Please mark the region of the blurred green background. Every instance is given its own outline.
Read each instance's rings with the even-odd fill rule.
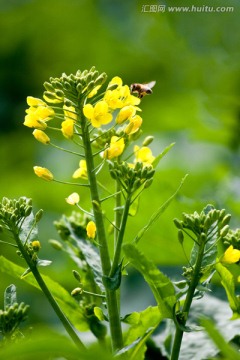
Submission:
[[[185,264],[186,260],[177,239],[176,230],[173,226],[173,218],[181,216],[182,211],[189,212],[202,209],[208,203],[225,208],[233,214],[232,224],[234,228],[239,226],[240,212],[239,146],[240,126],[240,31],[239,26],[240,6],[238,0],[185,0],[179,1],[137,0],[125,1],[97,0],[0,0],[0,155],[1,163],[0,196],[14,197],[25,196],[33,198],[35,209],[43,208],[46,214],[40,224],[42,248],[42,257],[53,260],[52,266],[42,270],[46,274],[50,274],[70,290],[76,285],[71,274],[74,265],[63,254],[54,252],[46,240],[58,237],[52,223],[63,213],[70,214],[72,208],[63,200],[76,189],[70,186],[44,182],[36,177],[32,170],[33,165],[45,166],[51,170],[57,178],[69,181],[77,163],[59,152],[36,142],[29,129],[23,126],[27,96],[42,97],[43,83],[51,77],[59,77],[63,71],[69,74],[95,65],[100,72],[105,71],[110,78],[118,74],[125,83],[157,81],[153,95],[144,98],[141,104],[144,136],[154,135],[155,141],[151,146],[155,156],[171,143],[176,143],[172,150],[160,163],[153,185],[141,197],[139,214],[129,220],[127,240],[131,240],[158,207],[175,191],[184,175],[189,174],[181,193],[155,225],[140,242],[140,248],[160,266]],[[170,6],[195,6],[201,10],[194,12],[168,12],[160,12],[142,11],[142,5],[161,5]],[[0,295],[6,285],[13,281],[21,287],[21,300],[28,297],[29,287],[1,274]],[[206,6],[234,7],[232,12],[207,12],[202,8]],[[2,246],[0,252],[15,260],[15,252]],[[35,296],[35,311],[43,300]],[[83,203],[89,206],[88,195],[83,193]],[[190,242],[185,248],[190,249]]]

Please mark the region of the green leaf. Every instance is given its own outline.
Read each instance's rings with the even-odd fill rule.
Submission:
[[[71,296],[61,285],[54,281],[50,278],[48,276],[42,275],[44,281],[64,312],[68,318],[79,331],[88,331],[89,327],[87,322],[81,309],[78,304]],[[1,263],[0,270],[1,272],[17,278],[20,278],[24,271],[24,268],[20,267],[2,256],[0,256],[0,265]],[[23,278],[23,280],[34,287],[39,288],[37,283],[32,274],[29,274],[29,276]]]
[[[34,240],[38,239],[38,229],[35,217],[32,211],[31,214],[27,217],[25,218],[23,223],[22,224],[19,232],[19,236],[20,240],[24,243],[26,242],[26,239],[30,242]]]
[[[122,247],[126,256],[131,263],[143,276],[146,281],[150,287],[154,295],[159,307],[159,309],[163,318],[173,318],[173,308],[176,301],[175,291],[174,286],[170,279],[160,271],[152,261],[146,258],[144,254],[137,249],[135,245],[131,244],[126,244]]]
[[[240,317],[240,298],[235,295],[235,288],[234,277],[230,271],[224,266],[219,262],[216,265],[216,269],[221,279],[221,283],[223,286],[226,292],[231,309],[233,312],[233,317],[231,318],[235,319]]]
[[[178,314],[174,309],[174,322],[177,327],[184,332],[191,332],[202,331],[203,329],[202,327],[195,325],[190,325],[192,326],[187,325],[184,323],[182,313],[180,313]]]
[[[176,196],[180,190],[185,180],[188,175],[184,175],[186,176],[181,180],[181,182],[179,186],[173,195],[163,204],[160,207],[151,217],[148,223],[139,231],[137,235],[133,241],[136,243],[140,242],[139,241],[145,234],[153,224],[157,221],[160,216],[168,207],[172,201]]]
[[[118,356],[124,354],[128,353],[128,359],[131,360],[145,360],[146,344],[147,339],[151,336],[152,333],[155,329],[155,327],[151,327],[140,337],[139,337],[134,341],[130,344],[121,349],[116,355]]]
[[[94,359],[103,360],[112,360],[113,358],[110,353],[105,350],[104,348],[97,345],[92,346],[87,349],[79,350],[69,338],[55,333],[46,328],[39,331],[34,330],[31,336],[31,340],[26,341],[24,340],[11,343],[11,346],[5,346],[0,348],[0,358],[10,360],[36,360],[53,359],[82,360],[90,360]]]
[[[103,277],[103,282],[106,288],[113,291],[113,290],[117,290],[120,287],[122,274],[122,261],[118,266],[115,273],[112,277],[104,276]]]
[[[228,344],[220,333],[209,319],[203,319],[202,318],[201,323],[205,329],[209,336],[217,346],[221,353],[221,355],[228,360],[240,360],[240,355],[238,351],[234,349],[231,345]]]
[[[96,317],[97,317],[99,321],[103,321],[106,320],[105,316],[101,308],[99,307],[94,307],[94,313]]]
[[[65,217],[63,217],[64,224],[70,233],[68,241],[80,251],[83,255],[86,261],[93,273],[96,283],[103,292],[105,291],[102,281],[102,271],[100,257],[98,250],[95,245],[94,245],[88,240],[86,240],[78,235],[75,231],[69,220]],[[68,252],[76,264],[81,268],[81,262],[77,255],[73,252],[70,246],[66,251]]]
[[[31,273],[31,269],[29,268],[27,268],[21,276],[21,280],[22,279],[26,276]]]
[[[160,321],[161,323],[162,317],[161,313],[159,310],[158,306],[154,306],[156,307],[149,307],[144,310],[140,312],[133,312],[132,314],[128,314],[123,320],[123,321],[128,323],[132,325],[131,326],[126,334],[125,340],[125,344],[128,345],[132,343],[138,338],[143,336],[149,328],[154,328],[159,325]]]
[[[131,325],[135,325],[139,324],[141,315],[137,312],[133,312],[133,313],[125,315],[126,316],[122,319],[120,320],[123,322]]]
[[[17,303],[17,299],[16,286],[13,284],[12,284],[6,288],[4,294],[4,310],[6,310],[6,308],[11,306],[16,303]]]
[[[154,160],[152,164],[153,167],[156,168],[161,159],[168,153],[175,144],[176,143],[172,143],[164,149]]]
[[[137,214],[139,207],[139,202],[140,198],[138,195],[137,197],[130,206],[129,211],[129,215],[133,217]],[[139,193],[142,191],[140,188]]]

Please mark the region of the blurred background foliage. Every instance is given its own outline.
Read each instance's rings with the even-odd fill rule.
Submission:
[[[158,207],[175,191],[184,175],[189,174],[181,193],[155,225],[140,242],[140,248],[160,266],[185,264],[186,260],[177,239],[177,233],[172,220],[183,212],[201,211],[208,202],[225,208],[234,215],[231,224],[234,228],[239,226],[240,212],[239,144],[240,126],[240,42],[239,19],[240,6],[238,0],[184,0],[180,1],[148,0],[115,1],[109,0],[0,0],[0,154],[1,162],[0,195],[12,198],[24,195],[33,198],[35,209],[44,208],[45,215],[40,225],[40,239],[42,243],[42,257],[54,260],[53,265],[42,270],[71,289],[76,285],[70,272],[74,265],[61,253],[56,253],[46,241],[50,238],[58,238],[52,222],[64,213],[69,215],[73,209],[65,203],[65,197],[77,190],[70,186],[44,182],[36,177],[32,170],[33,165],[45,166],[51,170],[58,179],[70,181],[72,173],[77,167],[77,160],[36,142],[31,134],[32,130],[23,126],[27,95],[42,97],[43,83],[51,77],[60,77],[62,72],[73,73],[95,65],[99,71],[106,71],[110,78],[119,74],[125,83],[157,81],[153,94],[142,101],[143,128],[144,134],[138,143],[147,135],[154,135],[155,141],[151,146],[155,156],[172,142],[176,143],[168,155],[160,162],[153,185],[141,197],[139,214],[129,220],[127,242],[131,240]],[[164,4],[170,6],[234,6],[234,12],[211,13],[205,12],[142,12],[142,5],[154,5]],[[88,193],[81,191],[81,199],[86,208],[90,207]],[[1,253],[16,259],[13,251],[1,246]],[[11,281],[2,274],[1,288]],[[36,297],[35,312],[42,300]],[[58,144],[63,145],[65,140],[58,140]],[[18,285],[25,289],[21,281]],[[190,249],[190,242],[185,248]]]

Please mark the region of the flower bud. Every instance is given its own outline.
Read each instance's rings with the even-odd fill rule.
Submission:
[[[79,82],[76,88],[78,93],[81,94],[83,89],[83,85],[80,83]]]
[[[32,134],[35,138],[35,139],[44,144],[49,144],[50,142],[50,138],[41,130],[35,129]]]
[[[49,243],[54,249],[58,250],[62,250],[63,247],[61,243],[58,241],[54,239],[50,239],[49,242]]]
[[[65,90],[70,91],[71,89],[71,85],[67,80],[66,82],[65,80],[64,85]]]
[[[143,141],[142,146],[147,146],[152,143],[152,142],[154,139],[154,137],[152,136],[147,136]]]
[[[182,229],[182,221],[179,221],[176,217],[173,221],[175,225],[178,229]]]
[[[63,90],[63,86],[62,83],[61,83],[58,81],[54,81],[53,83],[52,81],[52,85],[55,86],[53,87],[59,90]]]
[[[145,189],[149,187],[152,183],[153,182],[153,178],[149,179],[147,179],[144,184],[144,187]]]
[[[28,205],[30,206],[28,206],[25,208],[25,212],[24,216],[27,217],[31,214],[32,210],[32,206]]]
[[[71,296],[77,296],[82,294],[83,293],[83,289],[79,287],[75,288],[71,293]]]
[[[179,229],[178,232],[178,239],[181,245],[184,241],[184,235],[182,231],[182,230]]]
[[[36,222],[39,222],[41,220],[43,213],[43,209],[41,209],[36,213],[35,218]]]
[[[231,214],[229,214],[225,215],[225,217],[223,219],[221,224],[222,226],[223,227],[229,223],[231,218]]]
[[[41,178],[47,181],[52,181],[54,178],[52,173],[46,168],[41,167],[37,166],[33,166],[35,167],[33,168],[36,175]]]
[[[221,229],[220,234],[221,237],[225,237],[227,234],[229,230],[229,225],[226,225]]]
[[[72,270],[72,272],[76,280],[80,282],[81,280],[80,274],[75,270]]]
[[[40,242],[37,240],[33,240],[31,244],[34,251],[37,252],[40,250],[41,246]]]
[[[51,86],[53,85],[48,82],[44,82],[43,86],[44,86],[46,90],[50,92],[54,92],[55,91],[53,86]]]

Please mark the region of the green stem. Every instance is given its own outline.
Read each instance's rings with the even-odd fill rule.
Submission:
[[[114,250],[116,250],[117,240],[120,227],[121,222],[122,212],[120,209],[121,205],[121,185],[117,180],[116,182],[116,186],[115,203],[115,209],[116,207],[114,222],[115,220],[115,226],[116,226],[114,230]]]
[[[114,256],[113,262],[109,276],[111,276],[110,277],[114,275],[116,271],[120,261],[121,252],[122,244],[124,236],[125,230],[129,212],[129,210],[131,203],[131,195],[128,195],[128,196],[125,203],[124,210],[122,216],[120,228],[117,240]]]
[[[28,265],[39,286],[45,295],[59,319],[63,325],[65,329],[76,345],[79,349],[85,349],[84,345],[80,339],[75,328],[73,326],[62,311],[58,304],[54,298],[51,293],[38,270],[36,265],[31,259],[29,255],[28,255],[24,246],[16,233],[14,233],[14,237],[19,249]]]
[[[94,163],[89,133],[87,127],[86,121],[83,114],[80,119],[83,134],[82,135],[83,144],[85,149],[85,155],[87,166],[88,178],[90,186],[91,198],[92,199],[94,216],[98,233],[98,236],[100,256],[103,274],[105,277],[109,276],[110,271],[111,267],[111,263],[107,241],[106,236],[104,224],[104,218],[100,203],[96,176],[94,172]],[[109,319],[112,343],[112,347],[114,352],[122,348],[123,346],[123,341],[121,325],[119,314],[118,306],[117,297],[116,291],[112,291],[105,287]]]
[[[196,263],[194,267],[193,275],[190,283],[184,304],[182,309],[182,313],[184,317],[183,325],[185,325],[187,321],[189,313],[190,308],[192,303],[194,294],[197,286],[199,282],[201,266],[204,254],[205,244],[206,243],[201,243],[199,247]],[[183,330],[178,327],[177,327],[174,340],[171,357],[171,360],[178,360],[179,357],[182,340],[183,334]]]

